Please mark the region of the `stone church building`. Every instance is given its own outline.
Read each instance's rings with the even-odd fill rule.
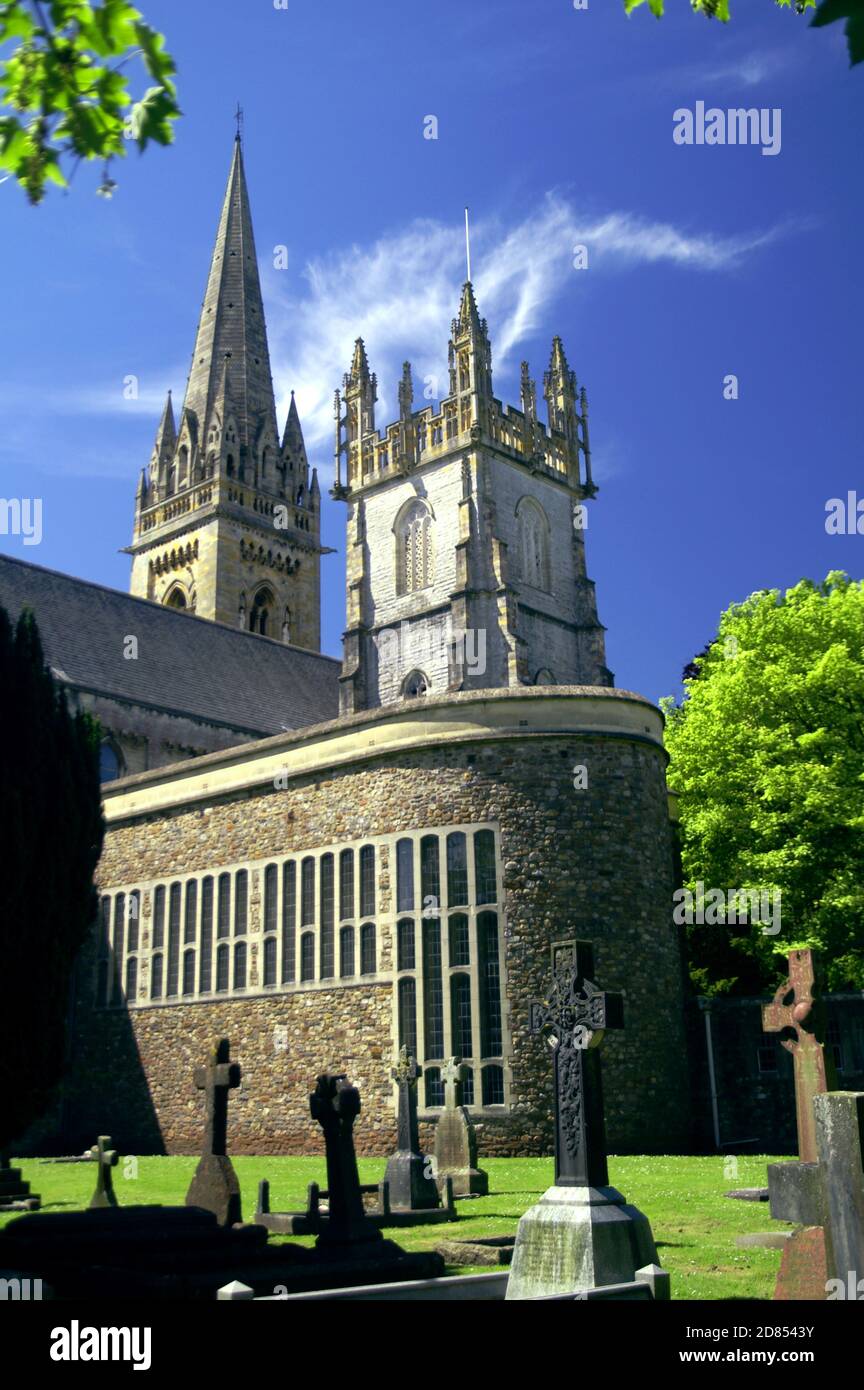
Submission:
[[[237,140],[182,411],[167,403],[135,501],[131,591],[113,629],[111,729],[158,705],[159,634],[200,664],[183,715],[189,727],[169,750],[105,783],[106,844],[98,875],[101,909],[92,944],[80,963],[63,1123],[70,1146],[107,1132],[125,1152],[193,1152],[201,1139],[201,1111],[191,1074],[217,1036],[229,1037],[244,1080],[231,1099],[230,1142],[234,1152],[313,1152],[320,1146],[307,1098],[320,1070],[343,1069],[360,1088],[364,1108],[355,1132],[361,1152],[389,1153],[395,1141],[395,1093],[389,1072],[402,1043],[419,1057],[421,1118],[430,1126],[444,1101],[440,1070],[452,1054],[470,1065],[467,1096],[486,1154],[549,1151],[551,1062],[547,1046],[529,1032],[529,1005],[547,990],[551,943],[576,936],[594,941],[598,982],[625,994],[625,1028],[604,1042],[608,1139],[613,1150],[674,1151],[688,1132],[682,966],[671,910],[674,868],[661,714],[646,698],[614,688],[587,563],[585,518],[594,498],[586,398],[556,337],[543,383],[545,421],[525,363],[519,409],[495,398],[490,336],[467,282],[450,333],[448,397],[415,409],[410,364],[402,372],[398,420],[378,427],[376,382],[361,339],[336,400],[336,474],[331,496],[346,509],[347,615],[342,666],[320,655],[320,494],[294,402],[280,440],[241,144]],[[123,661],[122,639],[151,619],[136,660]],[[218,715],[206,705],[212,687],[220,693],[218,741],[195,735]],[[178,702],[167,687],[160,718]]]

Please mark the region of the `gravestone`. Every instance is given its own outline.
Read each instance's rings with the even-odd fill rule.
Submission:
[[[400,1052],[398,1065],[390,1072],[398,1087],[398,1149],[388,1160],[385,1179],[389,1186],[390,1203],[392,1211],[424,1210],[441,1206],[438,1188],[431,1174],[432,1163],[419,1152],[419,1131],[417,1113],[417,1080],[423,1071],[404,1046]]]
[[[206,1065],[195,1072],[195,1086],[205,1094],[206,1119],[202,1155],[185,1199],[186,1204],[212,1212],[223,1227],[242,1222],[240,1187],[227,1151],[227,1122],[228,1092],[241,1084],[241,1068],[230,1060],[230,1042],[224,1038],[217,1043]]]
[[[336,1270],[342,1269],[350,1280],[357,1283],[394,1279],[434,1278],[444,1273],[444,1260],[434,1251],[406,1252],[394,1242],[383,1237],[379,1227],[365,1215],[353,1138],[353,1127],[361,1108],[359,1089],[351,1085],[344,1074],[324,1073],[318,1079],[316,1089],[310,1096],[310,1112],[321,1126],[324,1134],[328,1183],[329,1212],[317,1238],[315,1252],[327,1269],[330,1287],[335,1287]]]
[[[789,975],[770,1005],[763,1006],[763,1027],[766,1032],[780,1032],[782,1045],[793,1055],[799,1161],[768,1165],[771,1214],[776,1219],[795,1222],[799,1227],[784,1244],[774,1295],[776,1301],[817,1301],[825,1298],[825,1288],[831,1256],[826,1237],[823,1176],[818,1167],[814,1099],[834,1088],[833,1064],[824,1047],[826,1020],[824,1006],[818,996],[815,959],[811,950],[796,950],[789,954]]]
[[[829,1277],[841,1281],[847,1298],[849,1286],[864,1280],[864,1093],[834,1091],[817,1095],[814,1101],[815,1128],[819,1166],[823,1181],[823,1206],[828,1227]]]
[[[608,1183],[599,1047],[607,1030],[623,1027],[623,996],[602,991],[594,982],[593,948],[589,942],[571,940],[552,947],[552,984],[548,1000],[531,1005],[531,1032],[544,1035],[553,1051],[555,1181],[540,1201],[520,1218],[506,1298],[515,1301],[577,1292],[586,1297],[603,1286],[632,1284],[639,1269],[656,1264],[657,1256],[649,1220]]]
[[[435,1151],[436,1181],[440,1187],[447,1177],[452,1178],[454,1196],[488,1195],[488,1173],[477,1168],[477,1143],[476,1132],[467,1110],[462,1104],[462,1088],[468,1069],[458,1057],[449,1059],[442,1073],[445,1089],[445,1108],[437,1123],[435,1133]]]
[[[9,1162],[9,1155],[5,1152],[0,1152],[0,1210],[27,1211],[38,1210],[42,1202],[39,1196],[31,1194],[29,1182],[23,1180],[21,1169],[12,1167]]]
[[[110,1147],[111,1139],[107,1136],[99,1136],[97,1143],[90,1151],[91,1160],[97,1163],[97,1175],[96,1188],[89,1204],[90,1209],[99,1209],[118,1206],[116,1195],[113,1189],[112,1170],[119,1162],[119,1154]]]

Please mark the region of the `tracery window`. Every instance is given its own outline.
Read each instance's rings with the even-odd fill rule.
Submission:
[[[431,514],[426,504],[418,499],[411,504],[401,517],[396,527],[397,549],[397,593],[404,594],[419,591],[431,585],[433,578],[432,522]]]
[[[549,527],[545,512],[533,498],[523,498],[517,509],[517,519],[519,534],[519,549],[522,580],[533,587],[549,591]]]

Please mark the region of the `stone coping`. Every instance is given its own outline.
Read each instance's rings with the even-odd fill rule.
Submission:
[[[390,705],[223,750],[112,782],[103,787],[104,812],[109,824],[250,790],[287,785],[292,779],[329,772],[348,765],[406,751],[452,744],[567,736],[620,738],[652,744],[663,751],[663,715],[655,705],[636,693],[605,687],[583,686],[544,686],[463,692]]]

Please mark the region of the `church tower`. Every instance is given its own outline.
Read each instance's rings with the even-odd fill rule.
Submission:
[[[555,338],[544,386],[549,424],[538,421],[536,384],[522,363],[521,409],[505,408],[493,395],[491,340],[470,280],[464,286],[449,345],[449,394],[442,402],[414,411],[410,363],[405,364],[399,389],[399,420],[380,432],[375,427],[376,377],[370,373],[365,344],[358,339],[351,369],[336,397],[336,481],[332,495],[348,503],[347,612],[340,708],[346,714],[435,693],[541,684],[612,686],[613,676],[606,666],[604,635],[585,558],[586,503],[597,494],[592,479],[586,391],[579,391],[560,338]]]
[[[263,305],[240,138],[238,132],[183,406],[176,420],[170,391],[147,470],[142,471],[136,494],[131,593],[157,602],[316,651],[320,647],[320,494],[316,471],[310,472],[299,415],[293,396],[283,437],[279,439]]]

